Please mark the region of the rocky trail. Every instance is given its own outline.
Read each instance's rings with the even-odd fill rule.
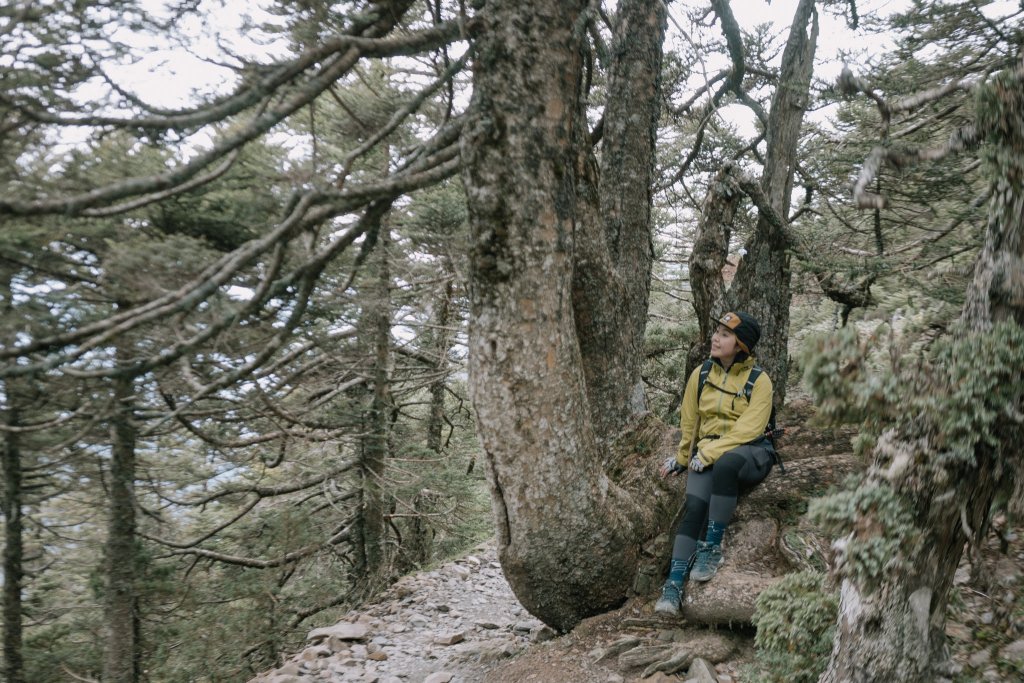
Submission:
[[[346,621],[309,632],[307,647],[278,668],[258,675],[250,683],[360,682],[365,683],[461,683],[475,681],[498,683],[525,681],[606,682],[683,680],[649,670],[660,663],[673,662],[669,668],[699,674],[695,680],[726,683],[734,680],[736,662],[751,656],[753,632],[713,631],[654,616],[646,599],[635,599],[617,611],[587,620],[571,633],[561,637],[522,610],[502,574],[494,543],[489,541],[464,557],[432,570],[404,577],[373,603],[349,614]]]
[[[308,647],[294,656],[282,667],[253,678],[251,683],[295,683],[308,681],[357,682],[371,683],[477,681],[498,663],[519,654],[531,644],[551,638],[556,634],[522,610],[502,574],[493,541],[480,546],[463,558],[449,562],[436,569],[406,576],[388,589],[375,602],[349,614],[349,620],[309,632]]]
[[[257,675],[249,683],[518,683],[525,680],[541,683],[609,683],[683,681],[706,683],[740,683],[744,666],[754,660],[752,628],[714,630],[656,617],[650,612],[653,596],[635,598],[616,611],[586,620],[569,634],[558,636],[522,610],[501,574],[493,541],[436,569],[406,576],[371,604],[349,614],[346,621],[310,632],[306,646],[279,668]],[[1024,681],[1024,598],[1024,547],[1017,532],[1003,528],[985,550],[984,578],[971,579],[971,566],[965,562],[957,573],[955,605],[946,629],[956,665],[953,681]]]

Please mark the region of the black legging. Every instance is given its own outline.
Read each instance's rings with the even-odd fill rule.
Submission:
[[[728,524],[735,510],[737,499],[741,489],[748,490],[760,483],[769,474],[773,461],[772,450],[766,439],[755,443],[740,446],[725,453],[710,467],[701,472],[689,471],[687,475],[686,494],[683,515],[677,526],[673,549],[672,560],[688,560],[694,553],[698,539],[703,538],[707,523],[711,520],[724,525]]]

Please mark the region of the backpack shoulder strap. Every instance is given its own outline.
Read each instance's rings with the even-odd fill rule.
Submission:
[[[763,368],[760,366],[755,364],[751,369],[742,391],[745,398],[749,402],[751,398],[754,385],[759,376],[763,373]]]
[[[699,375],[698,388],[698,393],[697,397],[699,402],[700,397],[706,383],[713,364],[713,360],[709,358],[703,362]]]
[[[749,403],[755,382],[763,371],[762,367],[758,365],[753,365],[743,389],[743,394]],[[774,431],[776,428],[776,409],[773,403],[767,427],[767,430]]]

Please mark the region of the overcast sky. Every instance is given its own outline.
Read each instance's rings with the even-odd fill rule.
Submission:
[[[152,104],[165,107],[176,107],[191,99],[195,92],[208,92],[231,83],[234,76],[229,70],[215,66],[201,58],[218,59],[219,53],[215,40],[214,31],[233,48],[248,51],[255,47],[240,34],[244,21],[255,14],[259,18],[258,4],[244,0],[204,0],[201,6],[215,17],[207,22],[192,18],[179,26],[197,38],[192,53],[169,45],[157,45],[153,36],[135,43],[149,53],[133,64],[112,68],[111,73],[133,86],[136,91]],[[821,36],[816,76],[828,79],[834,78],[841,68],[840,51],[858,49],[858,38],[845,24],[843,19],[823,10],[821,14]],[[737,19],[744,28],[750,29],[759,24],[771,22],[780,34],[787,29],[798,0],[733,0],[732,6]],[[909,0],[858,0],[857,6],[862,15],[876,10],[888,13],[907,5]],[[683,12],[688,3],[678,0],[670,3],[670,13],[684,26]],[[155,14],[160,14],[164,3],[160,0],[150,0],[146,3]],[[274,46],[264,47],[264,54],[274,55]],[[886,46],[876,42],[873,46],[882,51]],[[678,33],[674,25],[670,25],[670,33]]]
[[[224,61],[217,40],[242,53],[261,54],[268,59],[277,55],[284,56],[283,45],[270,43],[258,31],[243,28],[247,22],[277,19],[260,13],[259,3],[246,0],[203,0],[200,6],[210,14],[205,20],[190,18],[178,26],[194,38],[194,43],[190,50],[166,44],[161,45],[159,36],[133,37],[142,55],[135,63],[109,67],[110,74],[155,106],[177,108],[197,102],[197,95],[230,90],[235,78],[231,71],[204,60]],[[816,57],[815,78],[831,81],[837,77],[846,57],[853,56],[855,63],[883,53],[892,46],[881,36],[866,36],[849,28],[844,17],[836,15],[836,7],[846,3],[833,3],[833,7],[820,9],[821,33]],[[771,23],[781,44],[799,0],[733,0],[732,9],[743,28],[752,29],[761,23]],[[911,0],[857,0],[858,13],[863,17],[877,12],[884,16],[907,8]],[[679,26],[686,26],[685,11],[696,4],[685,0],[670,1],[670,40],[680,40]],[[1015,10],[1016,0],[996,0],[984,9],[991,18],[997,18]],[[723,111],[722,117],[734,117],[741,130],[752,126],[750,113],[740,106]],[[709,55],[704,67],[712,74],[725,64],[726,56]],[[163,14],[164,0],[143,0],[154,14]],[[130,34],[122,33],[118,38],[129,39]]]

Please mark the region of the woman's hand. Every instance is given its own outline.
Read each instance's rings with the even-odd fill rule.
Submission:
[[[685,471],[685,467],[678,462],[675,456],[669,456],[659,468],[659,472],[662,477],[675,476]]]
[[[698,452],[694,454],[689,463],[689,468],[696,472],[703,472],[706,466],[701,456],[702,455],[699,450]]]

